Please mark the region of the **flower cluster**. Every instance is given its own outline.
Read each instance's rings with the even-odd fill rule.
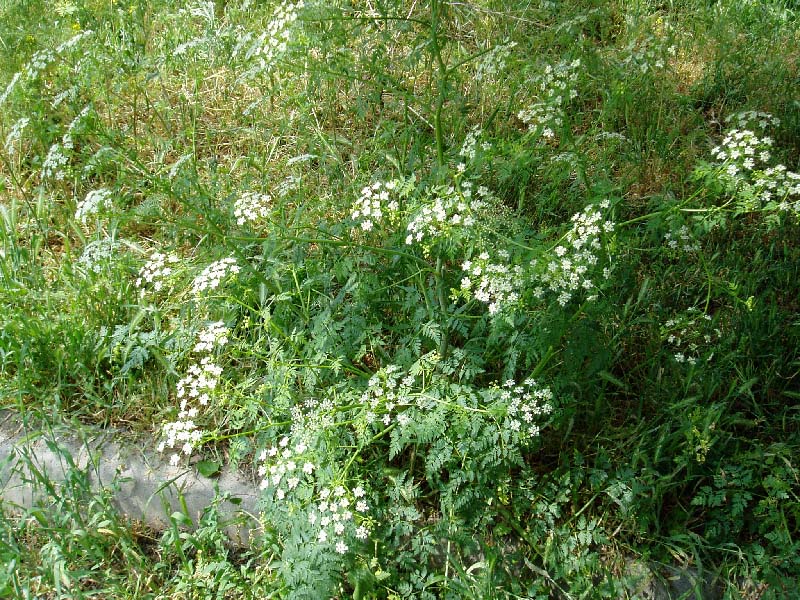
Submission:
[[[184,164],[190,161],[194,158],[193,154],[189,153],[181,156],[171,165],[168,174],[169,179],[173,179],[177,176]]]
[[[275,497],[279,500],[283,500],[286,496],[287,491],[292,491],[303,481],[310,478],[316,468],[315,464],[309,460],[308,446],[302,442],[290,447],[289,438],[285,436],[279,441],[278,445],[262,451],[259,457],[261,464],[258,470],[259,476],[263,478],[260,485],[261,490],[273,488]]]
[[[741,173],[751,171],[756,167],[757,162],[766,163],[771,157],[771,148],[774,141],[769,137],[758,137],[752,130],[746,130],[732,129],[724,138],[721,145],[715,147],[712,151],[712,155],[717,161],[725,166],[725,171],[729,177],[733,178]]]
[[[222,371],[221,367],[215,364],[210,356],[204,356],[200,361],[189,366],[187,370],[187,375],[178,381],[176,388],[176,394],[181,403],[182,410],[186,402],[195,401],[206,407],[211,398],[211,394],[217,387]]]
[[[513,49],[518,44],[506,40],[502,43],[497,45],[481,57],[476,66],[475,77],[476,81],[481,82],[486,82],[503,72]]]
[[[208,43],[209,38],[205,36],[194,38],[180,44],[173,50],[172,55],[174,57],[180,57],[186,54],[190,50],[201,47]]]
[[[199,429],[194,419],[197,415],[197,410],[193,408],[192,409],[180,411],[176,421],[163,424],[162,429],[162,434],[165,439],[160,442],[158,446],[158,451],[162,453],[168,449],[177,450],[170,455],[170,464],[174,466],[178,465],[180,461],[180,452],[183,452],[187,456],[191,455],[195,447],[199,445],[204,434],[203,430]]]
[[[291,435],[298,438],[306,436],[310,436],[316,433],[324,431],[335,426],[336,404],[331,398],[317,399],[319,398],[309,397],[302,402],[294,405],[290,408],[292,422],[291,427]]]
[[[284,198],[290,193],[298,189],[302,181],[301,177],[296,175],[290,174],[277,184],[276,189],[276,193],[280,198]]]
[[[5,90],[0,96],[0,106],[5,102],[16,86],[23,74],[31,80],[37,79],[41,73],[55,60],[57,55],[74,48],[80,41],[89,36],[93,35],[93,31],[87,30],[77,34],[68,40],[59,45],[54,51],[49,49],[44,49],[34,52],[28,62],[24,65],[23,70],[15,73]]]
[[[91,110],[91,106],[87,105],[72,119],[65,132],[62,138],[62,146],[68,150],[73,150],[74,148],[73,134],[77,131],[83,122],[89,114]]]
[[[47,68],[48,65],[55,60],[55,55],[50,49],[44,49],[35,52],[25,66],[24,69],[26,76],[30,79],[36,79],[42,71]]]
[[[369,509],[364,488],[359,485],[349,492],[344,486],[338,485],[332,488],[323,487],[309,508],[308,519],[312,527],[318,528],[316,539],[319,544],[330,544],[338,554],[345,554],[349,549],[347,539],[366,540],[369,534],[367,513]],[[264,491],[270,490],[274,498],[279,501],[286,501],[299,486],[311,487],[316,485],[314,474],[317,468],[309,447],[305,442],[292,443],[289,436],[283,436],[276,445],[262,451],[259,456],[258,476],[262,478],[259,488]]]
[[[272,199],[269,195],[252,192],[247,192],[235,201],[234,208],[234,215],[237,220],[237,224],[241,226],[247,222],[253,223],[268,216],[271,206]]]
[[[225,346],[228,342],[228,335],[229,331],[222,321],[219,321],[211,323],[198,333],[198,340],[194,346],[193,351],[198,353],[203,352],[212,352],[216,346]]]
[[[210,399],[210,395],[217,387],[222,368],[213,363],[211,354],[216,348],[227,343],[227,330],[220,322],[211,324],[200,332],[194,351],[203,355],[199,362],[189,366],[187,375],[176,384],[176,395],[180,402],[178,415],[176,421],[165,423],[162,427],[163,440],[158,444],[158,451],[175,450],[170,457],[170,464],[177,465],[180,460],[180,452],[188,457],[201,442],[205,432],[198,427],[195,420],[199,414],[198,403],[203,406],[207,405]]]
[[[90,111],[91,106],[86,106],[79,114],[75,116],[68,126],[64,134],[60,143],[56,142],[49,148],[48,153],[43,162],[40,174],[42,179],[53,179],[57,181],[64,180],[67,174],[67,166],[74,146],[73,135],[78,129],[81,124]]]
[[[610,204],[606,199],[597,206],[591,205],[572,217],[573,225],[563,239],[563,243],[553,249],[555,256],[546,261],[541,259],[533,261],[532,267],[542,285],[534,288],[534,295],[539,298],[543,297],[547,288],[556,295],[560,305],[565,306],[579,290],[591,291],[596,287],[591,278],[592,274],[599,262],[603,236],[614,231],[614,222],[604,218],[600,209],[608,209]],[[607,278],[611,271],[605,267],[603,275]]]
[[[773,142],[771,137],[758,135],[753,130],[763,130],[779,124],[780,120],[767,113],[755,111],[745,111],[729,117],[728,121],[735,123],[738,127],[728,131],[721,144],[712,150],[712,156],[717,161],[713,166],[717,169],[716,174],[729,191],[738,199],[740,208],[747,211],[756,210],[762,207],[779,211],[800,214],[800,174],[791,171],[781,164],[770,165]],[[742,125],[753,129],[741,129]]]
[[[529,126],[529,130],[533,131],[540,127],[542,137],[553,140],[556,136],[555,131],[563,126],[563,112],[559,104],[550,104],[539,102],[518,113],[519,118]]]
[[[97,274],[102,272],[104,266],[108,264],[117,255],[119,244],[113,239],[107,237],[87,243],[77,261],[78,265],[86,270]]]
[[[519,385],[513,380],[509,380],[504,383],[500,398],[506,405],[506,414],[504,424],[519,440],[526,440],[538,436],[541,428],[537,422],[540,417],[550,414],[553,410],[552,401],[554,397],[549,387],[539,387],[535,380],[529,378]]]
[[[366,493],[362,486],[355,487],[350,494],[343,486],[337,486],[332,490],[324,487],[320,492],[319,497],[320,501],[309,512],[309,521],[312,526],[318,526],[317,541],[321,544],[329,543],[334,545],[335,551],[340,554],[345,554],[349,549],[345,540],[351,536],[361,540],[366,540],[370,532],[366,523],[365,513],[370,509],[365,499]]]
[[[608,131],[599,131],[595,136],[595,140],[600,141],[612,141],[616,142],[625,143],[630,141],[627,137],[622,134],[618,132]]]
[[[506,264],[491,263],[489,253],[483,252],[475,260],[466,260],[462,265],[462,269],[466,274],[461,281],[461,290],[466,294],[488,305],[489,313],[493,315],[518,301],[519,297],[518,291],[522,285],[522,269],[518,266],[510,267]],[[497,256],[508,263],[509,257],[508,251],[500,250]]]
[[[411,394],[415,383],[415,377],[409,374],[405,375],[400,367],[396,365],[390,365],[376,372],[369,380],[367,388],[360,397],[360,401],[366,409],[365,418],[367,424],[371,424],[379,420],[382,424],[387,426],[392,423],[393,413],[396,422],[402,426],[409,424],[409,418],[405,412],[398,412],[398,410],[412,404]]]
[[[412,219],[407,228],[406,244],[410,245],[416,242],[430,241],[434,242],[454,228],[471,227],[476,223],[476,215],[485,207],[490,196],[489,190],[483,186],[478,187],[473,195],[472,182],[465,181],[460,184],[460,190],[453,186],[439,187],[434,190],[433,199],[422,206]]]
[[[10,155],[14,153],[16,143],[20,140],[25,129],[30,122],[29,117],[22,117],[13,124],[4,142],[4,150]]]
[[[790,210],[796,214],[800,214],[800,174],[787,170],[784,165],[779,164],[765,169],[757,174],[753,187],[755,195],[768,205],[772,205],[779,210],[784,212]]]
[[[479,128],[475,127],[469,131],[466,135],[459,154],[468,164],[474,161],[478,153],[478,148],[484,151],[487,151],[491,149],[491,144],[485,141],[479,144],[479,140],[483,132]]]
[[[71,86],[56,94],[51,101],[51,105],[53,108],[57,108],[63,103],[67,100],[74,101],[78,96],[79,91],[77,86]]]
[[[172,265],[178,263],[179,259],[173,255],[169,255],[158,252],[154,252],[150,256],[149,260],[143,265],[139,271],[139,275],[136,281],[136,287],[140,289],[141,296],[145,294],[147,287],[151,286],[158,293],[163,287],[164,283],[172,275],[173,271]]]
[[[594,8],[580,13],[569,19],[563,20],[554,27],[554,32],[564,35],[567,34],[577,38],[583,35],[587,24],[593,19],[604,14],[602,8]],[[548,0],[541,0],[540,4],[542,9],[552,11],[559,11],[561,8],[560,3]]]
[[[56,53],[59,54],[72,49],[78,45],[82,40],[93,35],[95,33],[91,30],[86,30],[78,33],[69,39],[60,44],[56,49]]]
[[[668,56],[675,56],[677,50],[675,46],[671,45],[667,47],[659,43],[651,36],[645,42],[630,46],[627,54],[621,62],[622,68],[627,72],[638,72],[645,74],[655,69],[663,69],[667,63]]]
[[[195,295],[198,295],[205,291],[216,289],[228,275],[239,273],[241,269],[236,263],[235,259],[229,257],[214,262],[205,268],[193,281],[192,290]]]
[[[77,206],[74,218],[84,224],[86,224],[87,218],[91,215],[100,213],[111,208],[112,204],[111,200],[112,194],[110,190],[103,188],[88,192],[84,200],[79,202]]]
[[[577,59],[571,63],[563,62],[554,66],[548,65],[543,73],[536,81],[539,94],[539,101],[522,110],[518,114],[519,119],[528,125],[530,131],[540,131],[543,138],[554,138],[556,130],[562,127],[566,107],[578,94],[576,84],[581,60]]]
[[[665,234],[664,239],[669,250],[675,252],[680,252],[689,254],[699,252],[701,246],[698,242],[692,235],[688,226],[683,225],[676,231],[670,231]]]
[[[286,51],[288,41],[291,36],[291,28],[297,20],[300,12],[305,3],[301,0],[297,2],[283,2],[277,6],[273,15],[272,20],[268,23],[267,28],[260,53],[264,58],[265,62],[270,63],[277,57]]]
[[[725,120],[726,123],[731,124],[738,129],[759,129],[763,132],[770,127],[776,127],[780,125],[780,119],[766,112],[749,110],[729,115]]]
[[[13,91],[21,76],[21,72],[16,72],[9,83],[6,87],[5,91],[0,95],[0,105],[4,104],[10,95]]]
[[[292,29],[299,16],[305,4],[303,0],[297,2],[285,1],[278,4],[271,19],[262,34],[254,38],[248,34],[244,34],[233,54],[237,55],[244,51],[246,61],[257,56],[261,69],[268,68],[285,53],[292,35]]]
[[[359,199],[354,202],[351,215],[352,219],[365,231],[370,231],[384,217],[384,211],[395,212],[399,211],[399,204],[395,192],[400,182],[396,179],[385,182],[376,182],[362,189]]]
[[[678,364],[687,364],[693,366],[700,362],[707,362],[711,360],[714,354],[713,350],[709,351],[710,346],[721,338],[721,331],[717,328],[712,327],[712,317],[696,308],[690,308],[683,314],[666,321],[661,329],[661,338],[670,346],[672,357]]]
[[[59,181],[64,179],[66,174],[64,168],[67,164],[68,158],[64,151],[64,149],[60,143],[55,143],[49,148],[48,153],[42,165],[41,174],[42,179],[53,179]]]

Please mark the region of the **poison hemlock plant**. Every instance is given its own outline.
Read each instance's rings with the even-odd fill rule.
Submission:
[[[631,593],[632,557],[647,557],[646,573],[677,559],[724,573],[731,598],[748,585],[776,598],[797,575],[797,349],[800,345],[797,311],[798,114],[789,97],[797,14],[778,3],[716,2],[713,7],[612,3],[590,9],[575,1],[485,8],[454,2],[243,2],[61,3],[35,23],[25,2],[0,7],[0,115],[0,380],[4,407],[154,432],[165,460],[184,469],[207,457],[238,467],[260,491],[263,534],[249,554],[226,549],[213,506],[193,534],[178,513],[159,542],[147,532],[141,545],[98,504],[95,511],[151,579],[132,580],[108,566],[103,593],[125,597],[245,597],[256,594],[300,598],[619,597]],[[98,575],[79,558],[62,522],[31,513],[39,526],[3,515],[1,553],[31,579],[0,573],[0,593],[90,596]],[[25,553],[26,535],[35,541],[37,558]],[[119,551],[106,539],[100,553]]]

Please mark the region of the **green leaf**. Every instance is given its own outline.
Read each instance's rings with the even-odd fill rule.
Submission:
[[[598,372],[598,376],[603,380],[608,382],[624,390],[627,390],[627,385],[607,371],[603,370]]]
[[[203,476],[209,478],[214,476],[218,474],[220,470],[221,466],[219,462],[210,460],[199,461],[196,465],[197,471]]]

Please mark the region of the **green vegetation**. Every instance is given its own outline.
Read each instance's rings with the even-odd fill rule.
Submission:
[[[213,506],[195,533],[184,531],[181,514],[163,535],[126,522],[76,474],[51,509],[0,513],[0,595],[22,598],[623,598],[637,595],[631,559],[713,575],[726,598],[788,598],[800,575],[800,374],[800,177],[799,16],[795,4],[768,0],[555,2],[342,1],[293,3],[3,0],[0,7],[0,392],[3,408],[53,423],[73,420],[149,433],[167,461],[193,468],[192,457],[233,464],[262,484],[264,536],[246,551],[226,549]]]

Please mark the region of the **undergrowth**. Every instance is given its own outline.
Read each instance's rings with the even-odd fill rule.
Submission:
[[[211,506],[198,531],[142,532],[116,515],[108,499],[76,479],[51,509],[2,510],[0,593],[19,597],[636,598],[646,584],[630,561],[647,563],[646,581],[683,569],[711,581],[726,598],[785,598],[798,583],[799,319],[798,315],[800,179],[796,8],[780,2],[377,2],[58,2],[51,11],[35,0],[13,0],[0,6],[0,140],[0,385],[4,408],[53,422],[69,420],[151,434],[165,461],[186,466],[228,463],[252,474],[262,493],[263,538],[238,555],[225,546]]]

